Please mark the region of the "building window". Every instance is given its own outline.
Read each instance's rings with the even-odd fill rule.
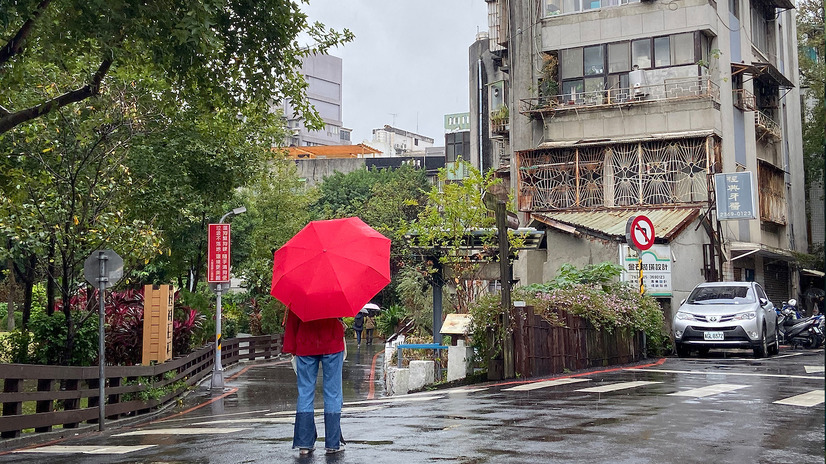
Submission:
[[[607,89],[628,88],[629,83],[628,74],[635,66],[641,69],[664,68],[672,66],[690,65],[699,61],[695,54],[695,49],[699,49],[702,54],[707,54],[708,39],[702,34],[690,32],[653,38],[648,38],[560,50],[560,67],[559,72],[563,102],[576,102],[582,98],[581,93],[597,92]]]
[[[544,16],[553,16],[566,13],[573,13],[606,7],[622,5],[639,2],[641,0],[545,0],[545,7]]]
[[[632,57],[632,66],[636,66],[640,69],[647,69],[651,67],[652,60],[651,59],[651,39],[642,39],[640,40],[631,41]]]
[[[631,71],[630,60],[630,51],[629,42],[618,42],[620,43],[608,44],[608,65],[609,73],[626,72]]]
[[[654,39],[654,60],[656,68],[657,67],[671,66],[671,52],[670,37],[666,36],[667,37],[659,37]]]

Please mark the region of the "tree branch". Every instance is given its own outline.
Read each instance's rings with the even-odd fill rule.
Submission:
[[[33,107],[0,116],[0,134],[5,133],[20,124],[34,119],[55,110],[70,104],[78,102],[98,94],[103,79],[113,62],[113,58],[107,57],[101,64],[93,76],[90,83],[80,88],[65,93],[59,96]]]
[[[0,50],[0,65],[4,64],[21,51],[26,40],[31,33],[35,23],[50,4],[52,0],[42,0],[30,17],[21,27],[12,39],[4,46]]]

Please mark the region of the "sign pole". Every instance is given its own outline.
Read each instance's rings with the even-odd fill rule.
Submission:
[[[641,251],[637,250],[638,254],[638,259],[639,281],[639,290],[641,295],[643,295],[645,291],[645,288],[643,278],[643,265],[642,260]]]
[[[104,423],[105,417],[105,384],[106,380],[105,375],[105,300],[104,295],[106,284],[108,280],[107,275],[106,264],[109,257],[103,252],[98,252],[99,270],[98,284],[99,298],[99,406],[99,431],[104,431],[105,427]]]
[[[99,430],[103,431],[105,427],[105,385],[106,381],[105,372],[105,289],[114,285],[122,278],[123,270],[123,260],[114,250],[95,250],[84,260],[84,277],[89,283],[97,287],[99,294],[99,341],[98,345],[99,355]]]
[[[215,286],[216,296],[216,339],[215,358],[211,381],[211,389],[214,390],[218,389],[223,390],[224,384],[223,372],[221,359],[222,351],[222,330],[221,326],[222,296],[223,287],[221,282],[217,282]]]

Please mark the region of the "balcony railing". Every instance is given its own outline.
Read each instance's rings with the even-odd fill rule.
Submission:
[[[575,110],[586,108],[600,108],[679,100],[709,99],[719,104],[719,86],[707,77],[667,78],[663,83],[625,88],[620,88],[525,99],[521,99],[520,113],[528,115]]]
[[[754,111],[757,109],[756,100],[754,94],[745,89],[732,89],[733,105],[738,108],[744,111]]]
[[[755,111],[755,125],[758,135],[758,139],[761,139],[766,136],[773,140],[780,140],[782,134],[780,125],[769,116],[761,111]]]

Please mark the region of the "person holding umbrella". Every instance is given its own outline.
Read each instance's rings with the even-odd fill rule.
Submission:
[[[286,315],[283,343],[283,352],[294,354],[298,393],[294,431],[293,448],[299,448],[300,454],[305,455],[313,451],[317,435],[314,419],[314,401],[319,364],[322,368],[324,405],[325,445],[328,454],[340,451],[345,443],[341,435],[340,418],[343,401],[342,380],[342,370],[344,355],[344,324],[339,319],[328,318],[304,322],[289,309]]]
[[[323,372],[324,418],[325,422],[325,445],[328,454],[340,452],[343,448],[340,420],[343,402],[342,383],[342,369],[345,347],[343,322],[339,318],[355,316],[365,304],[390,282],[390,240],[356,217],[311,222],[274,253],[273,276],[271,294],[287,306],[283,351],[294,355],[298,391],[293,445],[303,456],[312,452],[317,436],[314,420],[315,388],[319,364]]]

